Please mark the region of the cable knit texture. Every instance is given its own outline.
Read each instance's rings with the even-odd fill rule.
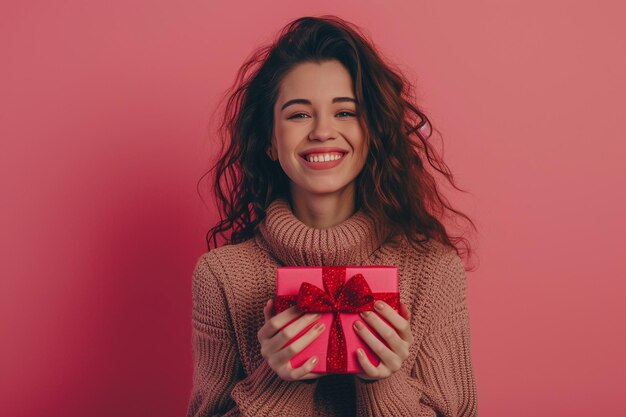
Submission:
[[[421,249],[403,238],[396,246],[387,242],[372,218],[360,210],[340,224],[328,229],[317,229],[309,227],[296,218],[287,200],[277,199],[271,203],[255,237],[244,242],[213,249],[199,258],[193,272],[192,291],[192,341],[194,361],[193,385],[186,416],[319,416],[439,416],[452,417],[477,415],[477,393],[471,358],[469,320],[466,299],[466,276],[462,261],[452,248],[431,240]],[[280,266],[317,266],[321,265],[394,265],[398,267],[400,300],[411,309],[411,327],[415,341],[401,369],[388,378],[376,381],[364,381],[353,375],[330,375],[304,382],[290,382],[280,379],[261,356],[257,333],[264,322],[263,307],[275,294],[276,268]]]

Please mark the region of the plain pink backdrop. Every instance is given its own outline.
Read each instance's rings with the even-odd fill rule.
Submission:
[[[60,2],[3,2],[0,8],[0,266],[0,416],[184,416],[191,387],[191,272],[196,260],[206,250],[204,235],[217,213],[204,206],[195,188],[215,149],[209,134],[209,115],[246,57],[290,20],[304,15],[335,14],[362,26],[388,58],[397,63],[418,87],[418,99],[445,141],[445,157],[461,187],[472,194],[450,193],[450,199],[478,222],[479,269],[468,274],[473,355],[481,416],[626,416],[625,303],[625,140],[626,9],[621,1],[378,1],[306,2],[128,1],[91,2],[72,0]]]

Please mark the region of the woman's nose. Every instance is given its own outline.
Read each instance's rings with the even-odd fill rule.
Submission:
[[[334,138],[336,134],[332,126],[332,121],[330,117],[317,117],[314,122],[312,130],[309,135],[309,139],[314,140],[319,140],[323,141]]]

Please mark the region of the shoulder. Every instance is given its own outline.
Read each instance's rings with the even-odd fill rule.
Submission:
[[[235,265],[242,267],[250,263],[254,258],[259,256],[259,249],[253,238],[236,244],[229,244],[218,247],[204,253],[197,259],[195,270],[204,270],[209,269],[218,274],[224,272],[232,266]]]
[[[422,275],[428,280],[430,285],[441,291],[456,287],[464,287],[466,278],[464,263],[455,248],[433,239],[431,239],[420,245],[410,242],[404,242],[408,247],[409,258],[412,263],[420,265],[422,270]]]
[[[405,261],[414,266],[418,266],[423,270],[424,274],[432,278],[444,278],[459,274],[460,270],[464,271],[464,265],[455,248],[433,239],[420,243],[411,242],[406,237],[402,237],[394,250],[401,254]]]
[[[193,273],[193,286],[194,292],[200,292],[203,288],[208,287],[221,288],[233,269],[234,268],[240,271],[244,270],[251,265],[253,260],[259,258],[258,249],[253,239],[249,239],[243,242],[235,244],[231,244],[212,249],[200,255],[196,262]]]
[[[430,281],[435,281],[439,278],[444,278],[451,275],[458,275],[460,269],[464,271],[464,265],[455,248],[433,239],[418,243],[409,241],[406,237],[402,236],[392,245],[385,244],[383,251],[387,257],[391,258],[396,262],[410,269],[413,273],[417,273]]]

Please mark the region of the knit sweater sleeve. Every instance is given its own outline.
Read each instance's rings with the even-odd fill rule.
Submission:
[[[358,417],[386,416],[387,415],[447,417],[475,417],[477,413],[477,396],[471,358],[469,318],[466,300],[466,274],[461,260],[454,251],[443,257],[433,274],[433,285],[429,293],[428,326],[421,340],[416,341],[411,349],[411,354],[401,369],[388,378],[376,381],[366,381],[356,378]],[[414,313],[412,320],[413,329],[419,321]]]
[[[192,389],[188,404],[187,417],[248,416],[271,415],[277,416],[308,415],[307,409],[312,410],[312,401],[315,384],[290,383],[279,378],[264,360],[247,376],[238,353],[238,347],[223,288],[212,266],[214,262],[213,255],[211,251],[199,259],[193,272],[192,287],[193,304],[192,315],[192,340],[194,364]]]

